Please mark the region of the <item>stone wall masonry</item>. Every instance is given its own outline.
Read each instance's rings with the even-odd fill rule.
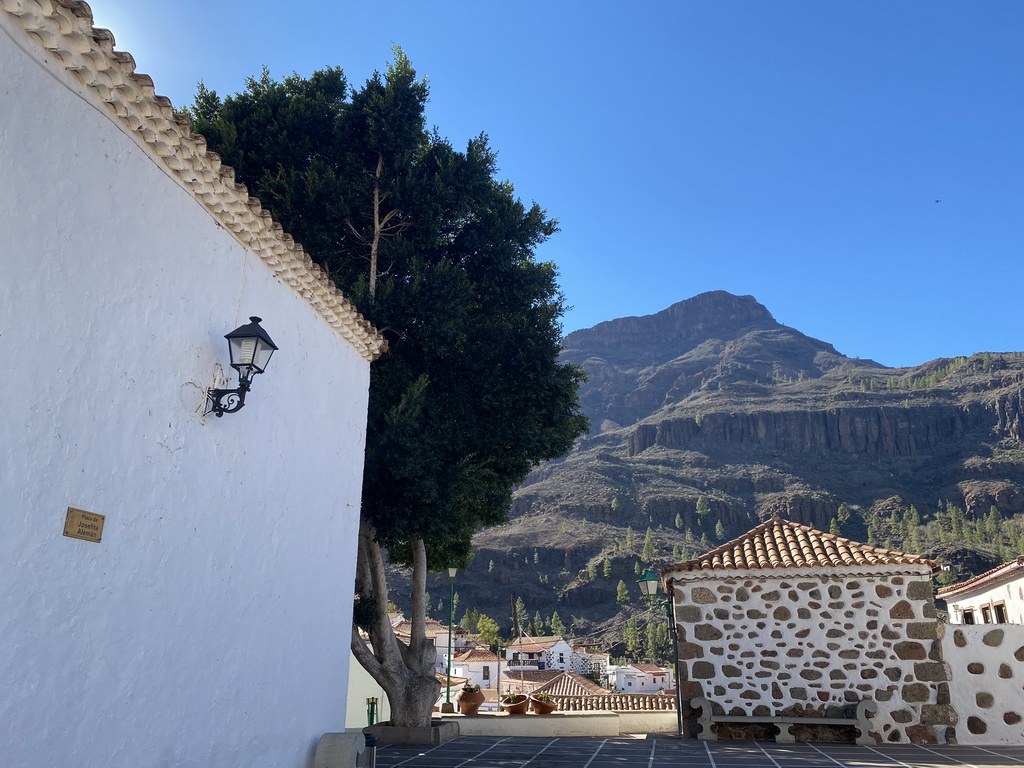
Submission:
[[[873,735],[884,743],[942,743],[953,737],[957,717],[949,702],[948,668],[942,661],[940,642],[944,626],[936,620],[929,570],[925,567],[899,566],[900,571],[880,572],[878,568],[817,569],[758,571],[737,571],[712,578],[698,573],[693,580],[673,580],[679,642],[681,694],[684,702],[703,695],[724,713],[753,715],[790,714],[830,716],[866,697],[877,703]]]
[[[942,654],[951,671],[951,705],[959,715],[956,733],[957,742],[964,744],[1020,744],[1024,742],[1024,626],[1006,624],[990,625],[949,625],[941,639]]]

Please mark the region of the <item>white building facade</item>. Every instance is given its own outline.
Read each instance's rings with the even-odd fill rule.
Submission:
[[[950,624],[1024,624],[1024,557],[1019,557],[972,579],[940,589],[936,596],[947,602]]]
[[[81,768],[148,765],[308,766],[319,735],[344,729],[349,637],[370,361],[382,352],[382,340],[189,130],[103,30],[93,30],[87,4],[0,0],[0,324],[5,362],[0,398],[6,405],[0,424],[3,588],[0,592],[0,679],[0,749],[4,766],[73,764]],[[258,314],[279,348],[265,374],[256,376],[243,410],[218,419],[204,414],[208,388],[236,386],[223,335]],[[69,507],[92,515],[97,541],[64,535]]]
[[[673,688],[673,679],[671,671],[652,664],[619,665],[615,671],[615,690],[626,693],[654,693]]]

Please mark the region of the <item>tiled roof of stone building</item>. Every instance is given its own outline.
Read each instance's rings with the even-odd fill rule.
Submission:
[[[170,99],[156,94],[151,77],[135,72],[135,61],[129,53],[115,50],[112,32],[94,27],[90,5],[79,0],[0,0],[0,14],[23,32],[23,47],[47,66],[62,69],[106,108],[108,117],[141,146],[232,235],[258,255],[276,277],[297,292],[366,360],[376,360],[386,349],[386,341],[376,329],[362,317],[321,268],[294,241],[248,191],[244,184],[235,183],[234,170],[221,164],[220,156],[207,149],[205,138],[192,132],[188,118],[174,110]]]
[[[936,596],[941,599],[948,599],[978,589],[986,589],[998,583],[1024,575],[1024,556],[1020,556],[1014,560],[1007,562],[965,581],[944,587],[938,591]]]
[[[667,567],[662,573],[685,571],[863,566],[916,564],[934,568],[934,562],[921,556],[869,546],[774,516],[768,520],[739,537],[716,548],[695,559]]]
[[[534,693],[544,692],[553,695],[577,696],[610,695],[610,691],[587,678],[572,672],[565,672],[549,682],[534,689]]]

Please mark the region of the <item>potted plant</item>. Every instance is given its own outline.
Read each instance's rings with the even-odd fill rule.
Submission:
[[[551,694],[544,692],[531,694],[530,700],[534,714],[543,715],[550,714],[558,708],[558,705]]]
[[[485,695],[481,689],[480,685],[467,683],[463,687],[456,699],[460,713],[464,715],[476,715],[481,705],[485,700]]]
[[[526,714],[529,704],[529,698],[523,694],[514,694],[509,691],[501,698],[500,707],[509,714]]]

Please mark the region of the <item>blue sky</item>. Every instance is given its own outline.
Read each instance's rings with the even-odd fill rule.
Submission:
[[[199,79],[222,95],[239,91],[265,64],[276,77],[340,65],[355,85],[386,66],[392,44],[400,44],[432,88],[427,120],[458,147],[480,131],[489,134],[504,177],[559,219],[562,230],[537,255],[558,265],[570,310],[564,319],[566,332],[620,316],[649,314],[703,291],[719,289],[755,296],[779,321],[834,344],[841,353],[899,366],[973,352],[1024,350],[1021,279],[1024,250],[1024,3],[1019,0],[857,0],[651,0],[639,3],[563,0],[505,2],[432,0],[266,2],[93,0],[96,24],[113,30],[118,44],[177,106],[190,103]]]

